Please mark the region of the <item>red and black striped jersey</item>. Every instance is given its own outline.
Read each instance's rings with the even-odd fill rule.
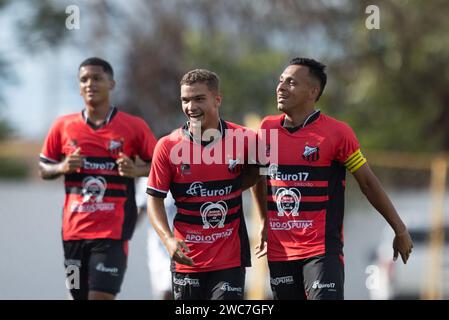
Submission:
[[[283,126],[285,115],[269,116],[264,119],[261,124],[261,129],[278,131],[278,141],[270,141],[267,133],[268,150],[277,150],[277,161],[269,163],[267,181],[268,235],[268,261],[283,261],[296,260],[324,254],[342,254],[343,244],[343,228],[345,173],[345,167],[353,173],[366,162],[360,151],[360,146],[352,129],[346,124],[316,111],[298,128],[291,129]]]
[[[133,233],[137,216],[135,197],[134,179],[126,177],[119,176],[116,161],[121,152],[134,159],[137,155],[144,161],[151,161],[156,139],[147,124],[140,118],[119,111],[113,107],[102,125],[95,128],[86,117],[85,111],[59,117],[52,126],[45,140],[39,160],[46,163],[59,163],[79,147],[84,158],[84,166],[75,173],[65,175],[65,201],[63,211],[63,240],[94,239],[100,238],[119,239],[130,239]]]
[[[175,263],[173,271],[182,272],[204,272],[250,265],[249,244],[242,206],[242,172],[248,161],[248,139],[240,139],[245,135],[249,135],[256,139],[255,132],[232,123],[220,120],[220,137],[209,143],[200,143],[194,142],[187,125],[160,139],[156,146],[148,183],[147,194],[158,197],[165,197],[169,190],[174,197],[177,210],[173,225],[175,237],[183,240],[190,249],[189,255],[196,263],[192,267]]]

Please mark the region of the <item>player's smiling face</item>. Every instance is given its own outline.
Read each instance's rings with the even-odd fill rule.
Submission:
[[[181,85],[181,99],[183,111],[189,119],[191,123],[201,122],[201,128],[203,131],[209,129],[217,129],[219,122],[219,114],[218,109],[221,103],[221,96],[214,90],[210,90],[205,83],[198,82],[190,85]]]
[[[88,65],[80,68],[79,72],[79,76],[80,94],[83,98],[86,104],[94,106],[108,101],[109,97],[109,91],[113,89],[115,84],[114,80],[105,72],[101,66],[92,65]]]
[[[316,83],[310,77],[308,67],[300,65],[290,65],[284,70],[279,79],[279,82],[276,90],[278,109],[287,114],[295,109],[303,107],[311,103],[313,104],[315,100],[317,89]]]

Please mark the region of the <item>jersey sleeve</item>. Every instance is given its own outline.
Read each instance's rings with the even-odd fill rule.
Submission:
[[[40,155],[40,161],[46,163],[59,163],[62,159],[62,143],[61,132],[60,128],[62,124],[60,121],[56,121],[52,126],[49,131],[45,139]]]
[[[258,157],[257,140],[257,136],[256,132],[249,128],[245,128],[245,164],[249,166],[255,167],[259,167]]]
[[[268,167],[270,162],[271,152],[270,131],[267,127],[265,119],[263,119],[258,130],[256,134],[257,136],[257,163],[259,167]],[[276,152],[278,146],[273,146],[275,147],[274,151]],[[278,161],[273,161],[276,162]]]
[[[166,139],[160,139],[156,145],[151,166],[147,187],[147,194],[157,197],[164,198],[167,196],[173,176],[173,168],[170,161],[170,156],[169,151],[167,147],[167,142],[170,142]]]
[[[146,162],[150,162],[153,158],[153,154],[157,141],[153,133],[149,127],[143,119],[138,119],[140,120],[139,125],[140,131],[139,129],[138,138],[136,144],[137,153],[142,160]]]
[[[354,132],[347,124],[343,124],[339,133],[336,148],[336,160],[343,164],[351,173],[355,173],[361,166],[367,162],[366,158],[365,158],[360,149],[360,145]]]

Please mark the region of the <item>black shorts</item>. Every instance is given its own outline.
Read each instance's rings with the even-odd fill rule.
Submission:
[[[127,265],[128,245],[128,241],[107,239],[96,239],[92,240],[77,240],[63,241],[66,273],[66,284],[72,295],[75,300],[87,300],[89,291],[96,291],[103,292],[115,295],[120,292],[120,288],[123,280]]]
[[[175,300],[243,300],[244,296],[245,279],[246,267],[237,267],[233,268],[207,272],[189,273],[172,272],[172,280],[173,296]]]
[[[326,255],[313,257],[301,260],[273,262],[269,262],[270,276],[270,283],[274,299],[281,300],[344,300],[344,265],[342,257],[338,255]]]

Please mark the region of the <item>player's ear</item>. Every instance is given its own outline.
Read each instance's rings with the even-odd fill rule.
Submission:
[[[112,90],[115,88],[116,83],[114,79],[110,79],[110,84],[109,89]]]
[[[315,101],[319,94],[320,88],[319,86],[314,86],[310,89],[309,94],[310,92],[310,98],[314,101]]]
[[[215,97],[215,99],[217,107],[220,107],[221,106],[222,98],[221,94],[219,93],[217,93]]]

